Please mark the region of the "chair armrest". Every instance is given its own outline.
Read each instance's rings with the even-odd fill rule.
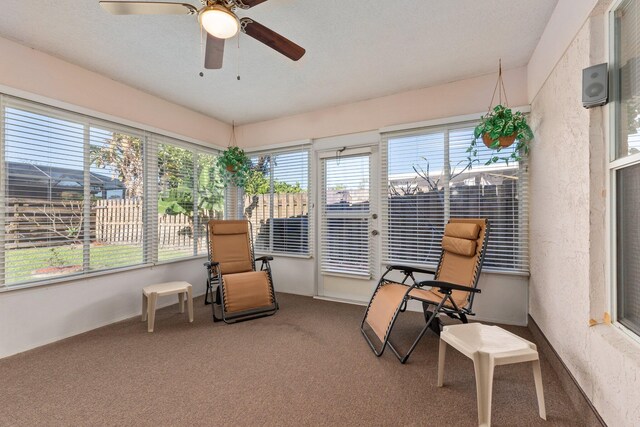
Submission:
[[[476,293],[481,293],[480,289],[452,283],[440,281],[428,280],[427,281],[423,281],[417,284],[417,287],[429,286],[431,287],[438,288],[441,290],[456,290],[469,292]]]
[[[271,256],[262,256],[255,259],[257,261],[272,261],[274,258]]]
[[[408,272],[414,272],[426,274],[435,274],[435,271],[419,268],[407,266],[395,265],[388,265],[386,270],[400,270]]]
[[[203,264],[207,269],[211,269],[211,268],[219,265],[219,262],[208,261]]]

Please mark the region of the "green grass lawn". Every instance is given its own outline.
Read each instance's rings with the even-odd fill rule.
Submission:
[[[83,250],[82,245],[68,245],[64,246],[37,248],[13,249],[5,251],[6,281],[8,285],[35,280],[41,280],[76,273],[82,270],[83,258]],[[94,271],[141,264],[143,260],[143,250],[141,246],[129,245],[91,245],[90,252],[90,270]],[[192,256],[194,251],[190,248],[177,248],[173,249],[160,249],[158,258],[162,261]],[[38,269],[48,269],[48,271],[37,271]],[[78,266],[77,270],[73,270],[72,266]],[[68,267],[65,269],[56,267]]]
[[[83,249],[81,245],[68,245],[55,247],[16,249],[5,251],[6,279],[7,285],[31,280],[35,278],[42,279],[48,276],[54,277],[62,275],[63,272],[38,272],[36,270],[51,267],[65,267],[80,266],[80,270],[83,263]],[[120,245],[112,245],[96,246],[92,245],[90,251],[90,270],[96,270],[138,264],[142,263],[142,248],[138,246]],[[66,274],[74,273],[67,269]]]

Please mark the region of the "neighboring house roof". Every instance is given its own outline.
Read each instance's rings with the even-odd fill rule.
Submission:
[[[13,162],[6,162],[7,174],[8,180],[27,180],[35,186],[39,185],[44,186],[52,185],[57,188],[64,188],[68,189],[81,188],[84,182],[84,171],[76,169],[39,165],[33,163]],[[103,190],[120,190],[125,188],[121,181],[113,178],[107,174],[101,174],[90,171],[90,181],[91,187],[97,187]]]

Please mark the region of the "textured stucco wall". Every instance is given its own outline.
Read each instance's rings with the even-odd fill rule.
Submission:
[[[531,123],[536,137],[532,147],[530,166],[530,236],[531,242],[530,313],[607,424],[613,426],[640,426],[640,345],[625,335],[614,326],[602,324],[590,327],[589,319],[602,319],[605,311],[609,311],[605,273],[606,247],[605,238],[606,192],[606,111],[602,107],[587,111],[581,107],[581,69],[604,61],[605,31],[604,13],[609,2],[601,1],[595,8],[591,18],[582,28],[532,103]]]

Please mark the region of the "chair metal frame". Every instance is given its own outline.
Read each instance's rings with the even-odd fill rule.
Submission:
[[[219,262],[213,261],[213,253],[210,238],[209,222],[207,224],[207,231],[206,235],[208,254],[208,261],[204,263],[207,273],[205,300],[205,305],[212,304],[213,322],[223,321],[228,324],[273,315],[278,311],[279,307],[274,289],[270,262],[274,258],[270,256],[255,257],[252,228],[252,224],[247,220],[248,225],[250,257],[253,271],[266,271],[269,283],[270,290],[273,301],[273,308],[266,309],[262,308],[242,311],[228,316],[225,310],[225,294],[222,290],[223,276],[219,267]],[[216,306],[219,306],[221,313],[220,317],[216,317]],[[256,270],[256,261],[261,261],[261,265],[260,270]],[[215,299],[214,296],[214,287],[215,289]]]
[[[394,265],[389,265],[379,281],[367,307],[360,326],[360,330],[372,350],[377,357],[382,356],[386,347],[389,347],[402,364],[406,362],[422,337],[430,328],[439,336],[441,329],[438,314],[442,313],[463,323],[468,323],[467,315],[475,315],[472,309],[475,294],[482,292],[477,287],[480,274],[485,258],[486,248],[490,233],[490,223],[485,219],[485,233],[478,263],[474,275],[472,287],[436,280],[427,280],[418,282],[413,273],[430,274],[435,276],[440,272],[445,252],[442,250],[439,262],[435,271],[408,266]],[[365,322],[372,303],[379,289],[387,283],[399,283],[385,278],[393,270],[402,272],[404,277],[400,284],[407,286],[402,302],[398,305],[385,334],[385,338],[378,349],[365,332]],[[390,341],[390,335],[399,313],[405,312],[409,300],[416,300],[422,302],[424,316],[426,324],[411,345],[409,349],[403,356]],[[438,303],[410,295],[411,290],[429,287],[436,288],[445,297]],[[458,307],[451,295],[454,290],[469,292],[468,301],[464,307]],[[407,285],[407,281],[410,278],[414,284]],[[428,310],[432,306],[436,306],[433,311]],[[448,301],[452,307],[445,305]]]

